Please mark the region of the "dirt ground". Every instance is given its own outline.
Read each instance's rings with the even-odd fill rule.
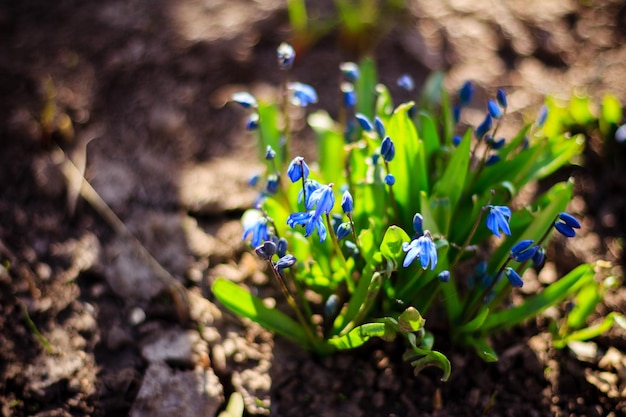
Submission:
[[[240,321],[216,305],[208,288],[217,275],[227,277],[268,298],[278,295],[241,240],[240,215],[255,197],[244,185],[257,168],[252,138],[243,132],[244,114],[236,107],[224,103],[231,92],[243,89],[270,95],[279,83],[274,49],[290,36],[285,6],[280,0],[168,0],[0,1],[0,264],[0,402],[3,416],[214,416],[233,392],[242,394],[248,415],[299,416],[626,416],[626,338],[618,329],[574,349],[556,350],[551,346],[547,324],[561,313],[556,310],[493,341],[502,360],[488,365],[472,354],[442,344],[439,349],[450,354],[454,374],[446,384],[430,369],[416,378],[401,358],[401,346],[373,342],[357,352],[317,359],[251,323]],[[421,84],[431,70],[447,70],[446,82],[451,91],[470,78],[477,83],[479,101],[505,86],[513,110],[532,115],[546,93],[566,98],[575,92],[599,98],[609,90],[626,104],[626,6],[621,0],[577,1],[412,0],[402,17],[389,22],[378,43],[370,43],[383,81],[396,97],[403,98],[394,81],[407,72]],[[577,193],[570,209],[584,222],[580,238],[554,241],[548,271],[564,272],[580,263],[602,259],[613,263],[613,272],[621,278],[626,211],[625,144],[604,143],[591,134],[581,166],[561,171],[547,182],[574,176]],[[336,114],[339,63],[357,58],[357,51],[340,45],[333,31],[300,51],[293,77],[315,86],[321,98],[318,106]],[[626,312],[625,287],[610,292],[597,313]],[[331,1],[311,2],[311,15],[327,16],[332,10]],[[92,187],[79,195],[81,173]],[[482,109],[475,109],[468,114],[479,119]],[[302,126],[301,144],[310,139]]]

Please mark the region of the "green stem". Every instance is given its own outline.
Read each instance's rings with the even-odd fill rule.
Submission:
[[[396,200],[394,194],[392,185],[388,185],[389,191],[389,196],[391,200],[392,207],[396,218],[396,220],[400,221],[400,216],[399,211]],[[384,161],[385,166],[387,174],[391,174],[389,167],[388,161]]]
[[[352,231],[352,235],[356,246],[359,253],[362,257],[362,253],[360,244],[355,228],[355,224],[354,222],[351,214],[346,214],[349,219]]]
[[[284,127],[284,143],[282,148],[281,157],[281,161],[282,167],[281,172],[285,172],[286,168],[287,161],[289,157],[290,151],[290,143],[291,139],[290,128],[291,126],[289,114],[288,80],[288,76],[285,71],[281,87],[281,94],[282,108]]]
[[[340,246],[338,240],[331,223],[329,214],[327,213],[325,214],[328,229],[328,233],[330,234],[334,249],[342,264],[345,271],[346,279],[346,284],[349,292],[353,293],[355,288],[354,283],[351,276],[350,269],[347,264],[347,263]]]
[[[461,317],[466,317],[465,322],[469,322],[474,316],[478,311],[480,305],[484,303],[487,298],[489,294],[494,288],[497,284],[506,267],[512,258],[509,257],[503,264],[495,275],[490,284],[485,290],[482,295],[477,298],[472,297],[468,299],[468,303],[463,310]]]
[[[272,262],[270,258],[267,261],[275,277],[278,282],[282,292],[284,296],[288,303],[295,313],[297,318],[310,341],[313,348],[316,348],[318,344],[318,339],[316,338],[311,330],[310,325],[307,321],[298,307],[296,302],[290,291],[289,291],[283,278],[281,274],[277,271]]]
[[[482,220],[484,213],[487,209],[491,202],[495,193],[492,189],[491,196],[486,205],[482,207],[480,213],[473,226],[471,230],[463,244],[459,249],[459,250],[453,261],[450,265],[449,270],[453,271],[460,259],[465,250],[470,243],[472,239],[476,232],[479,225]]]

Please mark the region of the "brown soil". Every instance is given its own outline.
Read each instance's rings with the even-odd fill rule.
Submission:
[[[257,167],[251,138],[242,133],[243,115],[235,106],[223,106],[230,92],[243,88],[262,94],[273,92],[280,78],[275,69],[275,47],[290,36],[283,1],[208,0],[108,1],[34,1],[0,3],[0,263],[0,400],[3,416],[180,415],[216,415],[232,392],[242,393],[248,415],[303,416],[471,416],[626,415],[626,344],[623,331],[615,330],[577,349],[554,350],[547,324],[561,313],[556,310],[493,341],[502,360],[488,365],[471,353],[448,347],[442,336],[440,350],[449,352],[454,371],[448,383],[440,383],[438,371],[428,370],[415,378],[401,358],[401,346],[374,342],[357,351],[318,359],[250,323],[240,321],[212,302],[209,285],[216,276],[226,276],[269,298],[278,295],[242,243],[238,218],[254,197],[244,184]],[[545,93],[567,98],[575,90],[599,98],[609,90],[626,104],[626,8],[620,0],[551,2],[531,1],[496,2],[461,0],[442,2],[416,0],[402,19],[394,20],[373,50],[384,82],[398,99],[404,99],[394,82],[402,73],[410,73],[420,85],[431,70],[445,69],[450,90],[469,78],[478,82],[478,102],[500,86],[506,87],[514,110],[533,115]],[[571,209],[583,219],[583,235],[572,241],[557,240],[550,250],[552,270],[563,272],[584,261],[608,260],[621,281],[622,248],[626,227],[626,147],[613,141],[603,143],[592,129],[581,167],[562,170],[542,185],[574,175],[577,193]],[[300,51],[293,76],[318,88],[320,106],[336,113],[337,69],[340,62],[357,58],[355,50],[338,44],[334,31]],[[63,177],[69,156],[101,198],[78,195],[76,184]],[[609,292],[597,313],[626,312],[624,287]],[[329,0],[315,7],[322,16],[332,10]],[[308,140],[304,129],[300,146]]]

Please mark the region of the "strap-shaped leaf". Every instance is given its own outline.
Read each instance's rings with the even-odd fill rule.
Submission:
[[[469,345],[473,347],[478,356],[486,362],[495,362],[498,360],[498,356],[493,348],[492,348],[484,337],[475,338],[471,337],[466,340]]]
[[[417,131],[413,122],[407,113],[415,104],[411,102],[402,104],[396,108],[387,125],[387,133],[395,144],[396,156],[389,164],[391,172],[396,176],[397,181],[394,187],[394,195],[400,209],[401,220],[410,221],[415,211],[419,210],[419,200],[413,198],[416,192],[428,190],[427,174],[423,143],[419,140]]]
[[[237,315],[248,318],[269,330],[274,332],[299,344],[305,348],[313,349],[307,337],[305,332],[298,323],[280,311],[266,306],[261,299],[251,294],[236,284],[223,278],[218,278],[215,282],[212,287],[213,294],[224,306]]]
[[[593,325],[571,333],[561,340],[555,340],[554,344],[556,348],[564,348],[569,342],[576,341],[585,341],[601,335],[607,331],[616,323],[623,329],[626,330],[626,319],[622,314],[615,312],[611,312],[599,322]]]
[[[470,152],[472,133],[469,129],[463,137],[460,144],[454,152],[441,178],[436,183],[433,188],[433,196],[438,197],[448,197],[452,207],[456,207],[458,201],[463,191],[468,171],[470,159]]]
[[[381,337],[385,336],[386,328],[387,324],[380,322],[382,323],[367,323],[359,326],[353,329],[345,335],[334,337],[328,340],[329,345],[341,350],[353,349],[362,345],[373,337]]]
[[[484,332],[493,332],[493,331],[514,326],[521,323],[526,320],[537,315],[550,306],[557,304],[576,291],[594,279],[594,274],[593,266],[589,264],[582,264],[554,283],[545,288],[541,293],[526,300],[519,306],[506,310],[494,313],[489,316],[482,325],[481,328]]]
[[[324,176],[323,181],[327,183],[341,182],[345,181],[344,171],[346,154],[345,147],[345,141],[343,136],[328,113],[324,111],[318,111],[308,116],[308,123],[317,136],[320,171]]]

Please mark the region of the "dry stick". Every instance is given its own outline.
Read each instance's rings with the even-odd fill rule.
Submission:
[[[149,266],[153,271],[158,279],[163,283],[170,293],[174,302],[179,320],[183,324],[189,321],[189,298],[186,290],[183,285],[166,270],[152,255],[132,233],[125,224],[113,211],[84,177],[62,149],[57,146],[55,151],[61,155],[63,159],[61,163],[60,169],[68,182],[74,184],[81,183],[80,190],[80,194],[92,207],[109,225],[115,232],[124,237],[128,238],[135,248],[136,252]]]

